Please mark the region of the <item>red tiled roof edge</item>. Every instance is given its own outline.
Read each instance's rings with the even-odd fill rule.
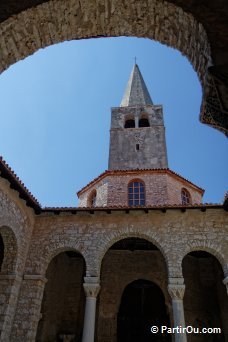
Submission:
[[[205,190],[188,180],[177,173],[173,171],[168,168],[159,168],[157,169],[144,169],[124,170],[107,170],[94,179],[77,192],[77,195],[78,197],[86,190],[91,186],[105,177],[105,176],[114,174],[123,173],[127,173],[144,172],[148,171],[157,172],[165,171],[166,172],[176,176],[181,179],[190,184],[198,190],[203,194],[204,194]]]
[[[2,157],[0,155],[0,173],[1,177],[6,179],[10,182],[10,187],[18,192],[20,197],[21,198],[26,201],[26,205],[34,209],[36,213],[41,211],[41,206],[39,202],[37,200],[25,186],[24,184],[14,172]]]
[[[115,206],[93,207],[44,207],[41,212],[54,212],[59,211],[65,212],[78,211],[86,211],[84,212],[91,211],[108,211],[115,210],[113,211],[122,210],[139,210],[144,211],[148,210],[177,209],[183,210],[192,209],[202,209],[200,210],[209,209],[224,209],[226,210],[223,204],[213,203],[206,203],[202,204],[198,204],[186,205],[175,204],[171,205],[169,204],[165,205],[144,206],[146,207],[140,206],[131,207],[129,206]]]

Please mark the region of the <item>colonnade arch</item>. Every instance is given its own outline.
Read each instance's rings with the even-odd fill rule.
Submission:
[[[93,256],[93,263],[88,264],[88,273],[90,273],[90,266],[97,270],[97,276],[99,277],[100,275],[102,262],[105,256],[108,251],[113,245],[119,241],[130,238],[135,239],[139,239],[146,240],[157,248],[161,253],[165,261],[168,276],[170,276],[170,271],[171,261],[169,257],[168,252],[162,242],[160,238],[157,234],[148,234],[142,231],[133,230],[133,231],[126,230],[124,231],[118,231],[110,233],[103,237],[101,243],[97,246],[96,255]]]
[[[68,2],[64,2],[57,0],[53,0],[44,3],[20,13],[4,21],[0,26],[1,37],[0,44],[1,51],[0,62],[0,71],[3,71],[12,64],[30,55],[39,49],[54,44],[68,40],[88,38],[128,36],[143,37],[155,40],[161,43],[179,50],[182,54],[186,56],[199,76],[203,89],[202,113],[204,122],[219,128],[219,122],[216,122],[216,115],[213,111],[219,110],[219,101],[214,90],[214,86],[207,68],[213,64],[211,56],[210,46],[203,26],[190,14],[185,12],[179,7],[165,1],[154,0],[146,3],[124,2],[117,0],[105,1],[104,3],[72,0]],[[211,93],[213,97],[213,107],[205,101]]]
[[[47,282],[45,286],[41,308],[41,319],[38,326],[36,338],[36,342],[40,341],[55,340],[62,341],[66,339],[78,341],[82,338],[84,314],[85,298],[83,286],[83,279],[85,275],[85,260],[82,255],[75,250],[71,249],[65,249],[54,253],[55,255],[50,262],[47,268],[46,274]]]
[[[120,322],[118,313],[121,307],[121,301],[125,288],[131,283],[137,282],[140,278],[145,284],[153,283],[152,287],[154,291],[159,288],[164,294],[164,302],[167,308],[167,316],[172,318],[172,313],[171,300],[168,293],[168,278],[167,265],[164,257],[159,248],[147,239],[137,237],[133,234],[129,234],[128,237],[120,236],[117,238],[115,243],[112,239],[112,245],[109,244],[109,248],[105,253],[102,259],[100,282],[101,288],[98,303],[97,326],[97,340],[102,341],[107,340],[122,341],[123,336],[117,336],[117,331],[122,330],[117,326]],[[151,335],[150,331],[143,335],[142,331],[137,332],[142,335],[140,341],[145,341]],[[132,336],[130,331],[128,336]]]
[[[223,283],[224,276],[221,264],[214,254],[218,254],[213,250],[213,254],[208,252],[203,249],[197,248],[185,255],[182,261],[183,274],[185,285],[185,292],[183,301],[184,305],[185,317],[186,325],[189,325],[199,329],[206,328],[220,328],[222,333],[216,334],[208,334],[203,336],[199,334],[188,335],[188,342],[197,341],[202,342],[206,340],[209,341],[226,341],[228,322],[228,305],[226,289],[225,285]]]

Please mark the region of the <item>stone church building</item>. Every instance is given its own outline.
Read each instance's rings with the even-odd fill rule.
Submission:
[[[154,105],[139,69],[135,63],[119,108],[111,108],[111,120],[109,162],[109,168],[78,192],[79,206],[70,208],[42,208],[7,164],[1,158],[0,166],[0,341],[25,342],[52,342],[56,341],[93,342],[145,342],[154,341],[199,342],[228,341],[228,266],[227,221],[228,198],[220,205],[202,204],[203,189],[168,168],[168,163],[162,105]],[[188,326],[195,328],[194,333],[161,331],[161,325],[171,328]],[[202,329],[209,329],[208,333],[201,335]],[[151,331],[153,327],[158,327],[157,333]],[[220,328],[212,334],[211,328]]]

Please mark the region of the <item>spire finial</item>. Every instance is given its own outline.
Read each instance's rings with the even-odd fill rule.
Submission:
[[[136,64],[137,59],[136,56],[134,59],[135,59],[135,66],[137,63]]]

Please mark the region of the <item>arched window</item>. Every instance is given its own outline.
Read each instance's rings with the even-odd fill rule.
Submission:
[[[88,206],[94,207],[96,206],[97,198],[97,194],[96,190],[93,190],[89,197]]]
[[[145,205],[145,187],[143,182],[138,180],[133,180],[135,181],[130,182],[128,186],[128,205],[131,206],[141,206]]]
[[[133,119],[127,119],[125,122],[124,128],[135,128],[135,120]]]
[[[140,118],[139,123],[139,127],[150,127],[149,121],[147,117],[145,116],[144,116]]]
[[[182,187],[181,194],[181,200],[183,205],[191,204],[191,196],[187,189],[183,188]]]

